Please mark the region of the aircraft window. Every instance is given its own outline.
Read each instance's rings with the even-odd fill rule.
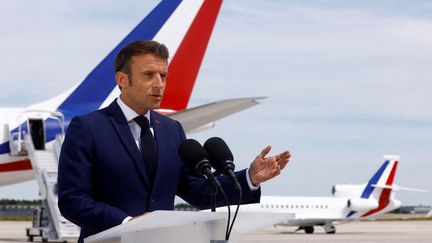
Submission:
[[[294,208],[294,205],[291,205],[291,208]]]
[[[264,205],[261,205],[261,208],[264,208]]]
[[[325,205],[326,210],[328,207],[328,205]]]
[[[306,208],[309,208],[308,204],[307,206],[306,204]]]
[[[320,205],[321,208],[323,208],[323,205]]]
[[[274,206],[277,208],[280,206],[278,205]]]
[[[317,204],[316,206],[317,210],[319,207]]]
[[[271,205],[271,209],[272,208],[275,206]]]
[[[303,204],[302,206],[301,204],[301,208],[304,208]]]
[[[296,208],[298,208],[298,205],[296,205]]]

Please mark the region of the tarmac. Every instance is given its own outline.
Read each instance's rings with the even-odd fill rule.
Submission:
[[[378,242],[407,243],[432,242],[432,220],[417,221],[361,221],[338,225],[336,225],[336,234],[326,234],[323,228],[319,226],[315,228],[315,234],[306,234],[302,231],[295,232],[296,227],[271,227],[242,236],[241,243],[254,243],[263,242],[267,243],[284,242],[334,242],[371,243]]]
[[[308,242],[346,242],[361,243],[365,242],[369,243],[380,242],[404,243],[419,242],[432,242],[432,220],[421,220],[403,221],[362,221],[339,225],[336,226],[337,234],[326,234],[322,227],[315,227],[315,234],[306,234],[302,231],[295,232],[296,227],[270,227],[241,236],[241,243],[253,243]],[[31,221],[0,221],[0,243],[21,243],[28,242],[25,233],[25,229],[31,226]],[[39,238],[35,238],[35,242],[42,240]],[[76,241],[67,241],[71,243]]]

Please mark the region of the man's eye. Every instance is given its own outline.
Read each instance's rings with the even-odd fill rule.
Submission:
[[[152,72],[147,72],[143,74],[145,75],[143,76],[149,77],[153,77],[154,73]]]

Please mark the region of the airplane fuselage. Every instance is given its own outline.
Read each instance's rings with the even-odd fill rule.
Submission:
[[[347,205],[350,198],[328,197],[309,197],[275,196],[263,196],[259,204],[242,205],[240,209],[241,212],[260,212],[283,213],[291,213],[295,215],[295,219],[289,219],[279,224],[284,225],[298,226],[315,225],[321,225],[326,223],[326,221],[339,221],[338,223],[345,221],[349,221],[362,218],[375,217],[378,215],[391,211],[400,206],[397,200],[392,200],[386,208],[374,214],[365,217],[361,216],[368,211],[360,212],[354,216],[347,217],[352,209]]]

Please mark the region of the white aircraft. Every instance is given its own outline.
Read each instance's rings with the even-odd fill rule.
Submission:
[[[186,108],[220,8],[223,0],[189,0],[177,1],[163,0],[107,55],[84,80],[65,92],[52,99],[23,108],[0,108],[0,186],[11,184],[34,179],[31,164],[23,143],[25,134],[30,134],[36,149],[42,150],[51,146],[56,136],[64,134],[72,117],[105,107],[113,101],[120,93],[115,81],[113,71],[115,56],[121,48],[132,41],[153,39],[165,44],[170,51],[169,74],[163,100],[159,112],[166,114],[182,123],[186,132],[191,132],[213,126],[215,121],[226,116],[255,105],[261,97],[234,99],[217,102],[190,109]]]
[[[418,189],[406,188],[399,187],[393,184],[399,158],[396,156],[383,156],[386,160],[367,183],[359,185],[334,185],[332,191],[334,197],[300,197],[278,196],[263,196],[259,204],[242,205],[239,212],[262,212],[285,213],[291,213],[295,215],[294,219],[289,219],[277,225],[292,226],[299,226],[298,230],[302,230],[310,234],[314,232],[314,226],[323,226],[326,233],[335,233],[336,231],[334,224],[343,223],[355,220],[367,218],[372,218],[400,207],[401,202],[395,198],[394,191],[401,190],[423,191]],[[225,210],[223,207],[219,210]]]

